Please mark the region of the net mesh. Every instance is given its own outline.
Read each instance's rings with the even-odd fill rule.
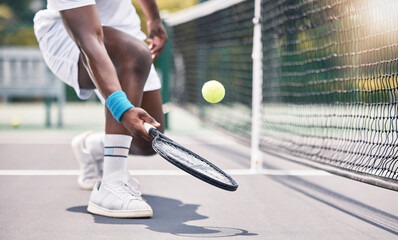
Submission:
[[[182,104],[186,108],[210,122],[215,123],[233,132],[246,135],[250,134],[251,114],[250,108],[251,104],[251,97],[252,65],[251,58],[253,26],[252,22],[253,14],[253,1],[246,1],[197,19],[183,23],[173,27],[174,45],[174,51],[176,74],[172,95],[173,101]],[[206,103],[201,94],[201,87],[207,81],[214,79],[219,81],[225,86],[226,96],[220,104],[212,104]]]
[[[261,14],[263,57],[263,87],[261,145],[263,149],[288,154],[315,162],[362,174],[367,174],[398,183],[398,128],[397,124],[398,60],[398,2],[386,0],[262,0],[261,5]],[[177,102],[211,122],[241,136],[249,137],[251,128],[252,37],[253,31],[253,1],[246,1],[205,16],[174,26],[176,83],[178,89],[173,93]],[[200,88],[204,82],[215,78],[226,86],[226,98],[218,105],[205,104],[200,95]]]
[[[394,179],[398,179],[397,144],[397,65],[398,55],[397,3],[393,1],[366,1],[362,0],[324,1],[306,1],[264,1],[262,5],[264,58],[263,104],[264,102],[262,141],[263,146],[271,147],[305,158],[342,168]]]

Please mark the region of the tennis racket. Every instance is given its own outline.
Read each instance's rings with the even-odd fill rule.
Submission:
[[[154,137],[152,144],[153,149],[161,156],[168,161],[177,167],[186,172],[212,185],[228,191],[235,191],[239,184],[230,176],[218,167],[195,153],[185,148],[164,135],[151,125],[147,123],[144,123],[145,128],[148,133],[149,134]]]

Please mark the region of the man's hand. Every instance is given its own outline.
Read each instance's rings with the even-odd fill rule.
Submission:
[[[163,25],[160,19],[156,19],[158,20],[149,20],[147,23],[148,33],[149,35],[147,41],[148,42],[152,57],[152,60],[155,60],[162,52],[167,41],[167,35]]]
[[[146,122],[154,126],[155,127],[159,127],[160,125],[156,120],[149,115],[145,110],[141,108],[135,107],[136,108],[132,108],[125,112],[122,116],[121,121],[126,129],[130,132],[133,137],[137,137],[139,136],[144,138],[149,141],[151,137],[146,131],[144,127],[144,122]]]
[[[152,60],[156,59],[162,52],[165,44],[167,41],[167,35],[162,23],[159,13],[158,7],[155,0],[138,0],[141,7],[148,20],[147,22],[148,38],[147,40],[149,44],[149,48],[151,52],[152,56]]]

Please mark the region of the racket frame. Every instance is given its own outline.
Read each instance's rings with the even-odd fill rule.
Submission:
[[[228,191],[235,191],[238,187],[238,183],[230,176],[221,169],[209,161],[197,154],[175,142],[157,130],[156,128],[149,124],[145,123],[145,128],[150,135],[154,138],[152,142],[152,148],[161,156],[169,162],[184,171],[199,179],[208,183],[212,185]],[[171,145],[173,145],[185,152],[193,156],[206,164],[212,168],[217,172],[227,178],[231,183],[231,185],[208,176],[186,165],[181,163],[168,154],[157,146],[157,141],[161,141],[166,142]]]

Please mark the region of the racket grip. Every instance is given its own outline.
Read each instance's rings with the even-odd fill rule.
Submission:
[[[150,124],[146,122],[144,122],[144,126],[147,133],[150,134],[150,130],[153,129],[157,129],[155,127]]]

